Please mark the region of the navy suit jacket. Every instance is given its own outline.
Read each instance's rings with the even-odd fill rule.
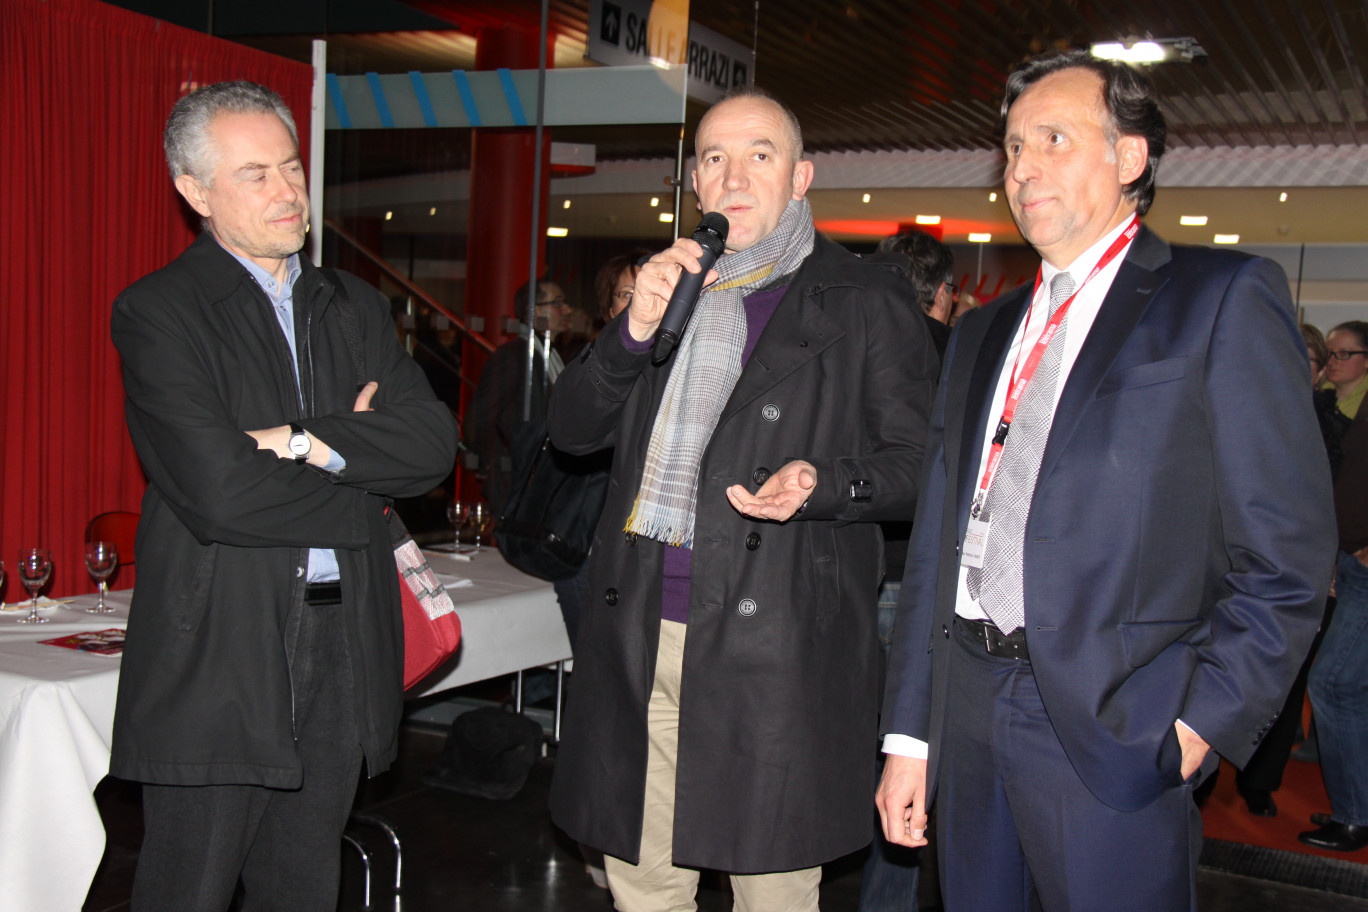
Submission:
[[[1231,251],[1174,246],[1143,229],[1133,242],[1062,390],[1036,486],[1024,543],[1025,635],[1043,702],[1072,765],[1097,798],[1118,810],[1138,810],[1181,781],[1174,721],[1181,718],[1227,759],[1243,767],[1274,720],[1316,630],[1336,553],[1329,472],[1307,390],[1308,366],[1284,275],[1276,263]],[[949,344],[933,417],[918,508],[903,583],[882,728],[929,741],[928,789],[933,789],[946,716],[946,687],[961,545],[978,471],[990,402],[1010,342],[1020,327],[1032,289],[1028,285],[961,319]]]

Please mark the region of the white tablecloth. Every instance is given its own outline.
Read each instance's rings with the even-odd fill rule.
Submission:
[[[67,604],[41,610],[52,621],[38,626],[15,623],[26,611],[0,611],[0,912],[79,912],[104,851],[105,835],[92,792],[108,770],[111,732],[120,659],[38,644],[39,640],[125,625],[131,591],[120,591],[106,597],[119,610],[106,616],[84,612],[95,596],[82,596]],[[468,561],[441,554],[429,554],[431,564],[445,583],[464,577],[474,584],[450,589],[462,621],[462,643],[455,658],[408,696],[418,696],[568,658],[571,651],[551,585],[510,568],[496,551],[490,548]]]
[[[95,601],[95,596],[82,597],[69,604],[41,610],[51,621],[43,625],[23,625],[15,622],[28,612],[8,609],[0,613],[0,910],[79,911],[104,850],[105,832],[91,792],[106,773],[120,659],[40,644],[36,641],[84,632],[125,626],[130,592],[111,592],[106,599],[120,609],[111,615],[87,614],[82,607]]]

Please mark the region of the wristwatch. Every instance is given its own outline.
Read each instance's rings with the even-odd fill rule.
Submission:
[[[291,434],[288,441],[288,448],[297,464],[304,464],[310,454],[312,446],[311,441],[302,427],[296,422],[289,422]]]
[[[864,479],[856,479],[851,481],[849,491],[850,501],[856,503],[867,503],[872,500],[873,492],[873,487],[871,481]]]

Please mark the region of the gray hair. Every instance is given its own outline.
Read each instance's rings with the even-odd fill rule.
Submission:
[[[168,167],[173,180],[186,173],[205,184],[211,184],[213,163],[210,159],[210,141],[208,130],[215,117],[222,113],[256,113],[275,114],[284,123],[297,147],[298,141],[295,123],[289,108],[277,93],[261,85],[246,81],[233,81],[212,84],[201,88],[181,98],[172,109],[164,133],[164,146]]]

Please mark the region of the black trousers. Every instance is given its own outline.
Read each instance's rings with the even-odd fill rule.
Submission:
[[[131,912],[222,912],[229,907],[241,879],[244,912],[332,912],[336,909],[341,851],[341,836],[353,802],[362,758],[355,718],[352,675],[340,606],[304,605],[291,632],[297,743],[303,769],[303,786],[290,790],[248,785],[174,786],[143,785],[145,833],[134,881]]]

